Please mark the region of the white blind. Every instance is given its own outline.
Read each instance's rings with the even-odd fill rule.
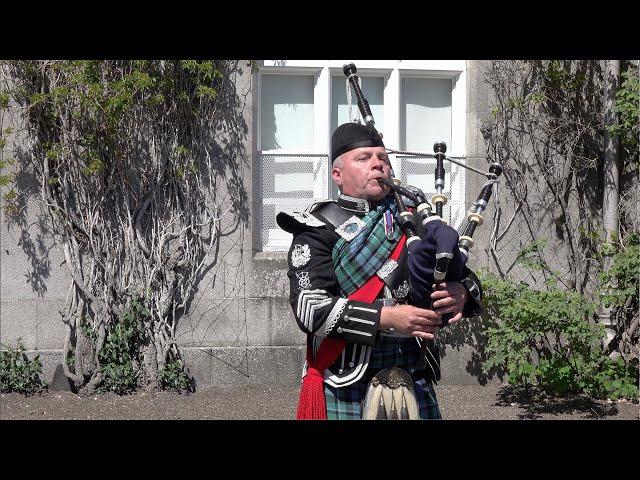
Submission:
[[[275,75],[263,74],[261,86],[261,150],[289,150],[302,152],[313,150],[314,138],[314,77],[310,75]]]
[[[378,130],[382,129],[384,122],[384,79],[381,77],[361,77],[362,83],[361,87],[365,98],[369,103],[376,127]],[[331,133],[340,125],[349,122],[348,108],[345,84],[346,76],[332,76]],[[352,116],[354,119],[358,118],[362,122],[357,103],[357,99],[351,86],[352,108]]]
[[[451,138],[451,101],[452,83],[450,79],[415,78],[403,78],[401,94],[402,102],[401,108],[402,118],[402,148],[408,151],[418,151],[433,153],[433,146],[436,141],[443,140],[447,145],[447,151],[452,151]]]

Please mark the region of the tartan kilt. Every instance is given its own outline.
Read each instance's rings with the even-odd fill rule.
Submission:
[[[350,385],[339,388],[333,387],[325,383],[325,394],[327,410],[327,419],[332,420],[361,420],[362,406],[370,379],[380,370],[395,366],[401,368],[410,373],[414,381],[414,388],[419,407],[420,419],[441,419],[441,416],[432,382],[415,376],[415,366],[417,362],[420,350],[415,338],[398,338],[381,336],[372,350],[367,370],[360,380]]]

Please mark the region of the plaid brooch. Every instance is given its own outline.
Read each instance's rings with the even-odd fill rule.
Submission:
[[[355,238],[350,241],[340,238],[333,248],[332,255],[336,273],[343,295],[349,295],[359,288],[377,272],[391,254],[401,237],[401,233],[398,222],[394,222],[394,235],[391,241],[385,236],[384,214],[388,209],[395,218],[398,209],[393,201],[388,196],[381,204],[362,218],[365,225]]]

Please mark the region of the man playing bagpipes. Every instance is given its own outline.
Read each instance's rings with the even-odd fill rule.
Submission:
[[[463,282],[445,282],[437,285],[431,296],[432,309],[413,307],[408,279],[406,239],[399,226],[398,209],[390,193],[390,188],[378,180],[390,177],[390,163],[380,135],[375,130],[356,123],[347,123],[336,128],[331,141],[332,178],[340,190],[339,199],[316,203],[305,212],[279,213],[277,219],[279,226],[294,235],[288,257],[290,286],[290,302],[298,325],[307,335],[307,354],[297,415],[297,419],[353,419],[368,418],[441,418],[433,384],[440,379],[439,354],[434,341],[444,316],[451,316],[448,323],[479,314],[481,290],[476,276],[465,266]],[[425,341],[426,347],[421,357],[421,346]]]

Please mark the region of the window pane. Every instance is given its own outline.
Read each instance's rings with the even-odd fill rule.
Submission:
[[[402,144],[404,149],[408,151],[421,151],[429,153],[433,153],[433,146],[436,141],[443,140],[447,145],[447,149],[451,152],[451,96],[452,84],[450,79],[412,78],[402,78]]]
[[[312,151],[314,142],[314,77],[310,75],[272,75],[264,74],[262,76],[261,93],[261,150],[279,150]]]
[[[378,130],[382,129],[384,124],[384,107],[383,103],[384,81],[383,77],[361,77],[362,83],[361,87],[365,98],[369,103],[375,121],[375,125]],[[340,125],[350,121],[348,111],[346,92],[346,76],[333,76],[332,81],[331,133]],[[348,86],[351,88],[352,108],[352,119],[358,118],[362,122],[357,103],[357,99],[351,85]]]

